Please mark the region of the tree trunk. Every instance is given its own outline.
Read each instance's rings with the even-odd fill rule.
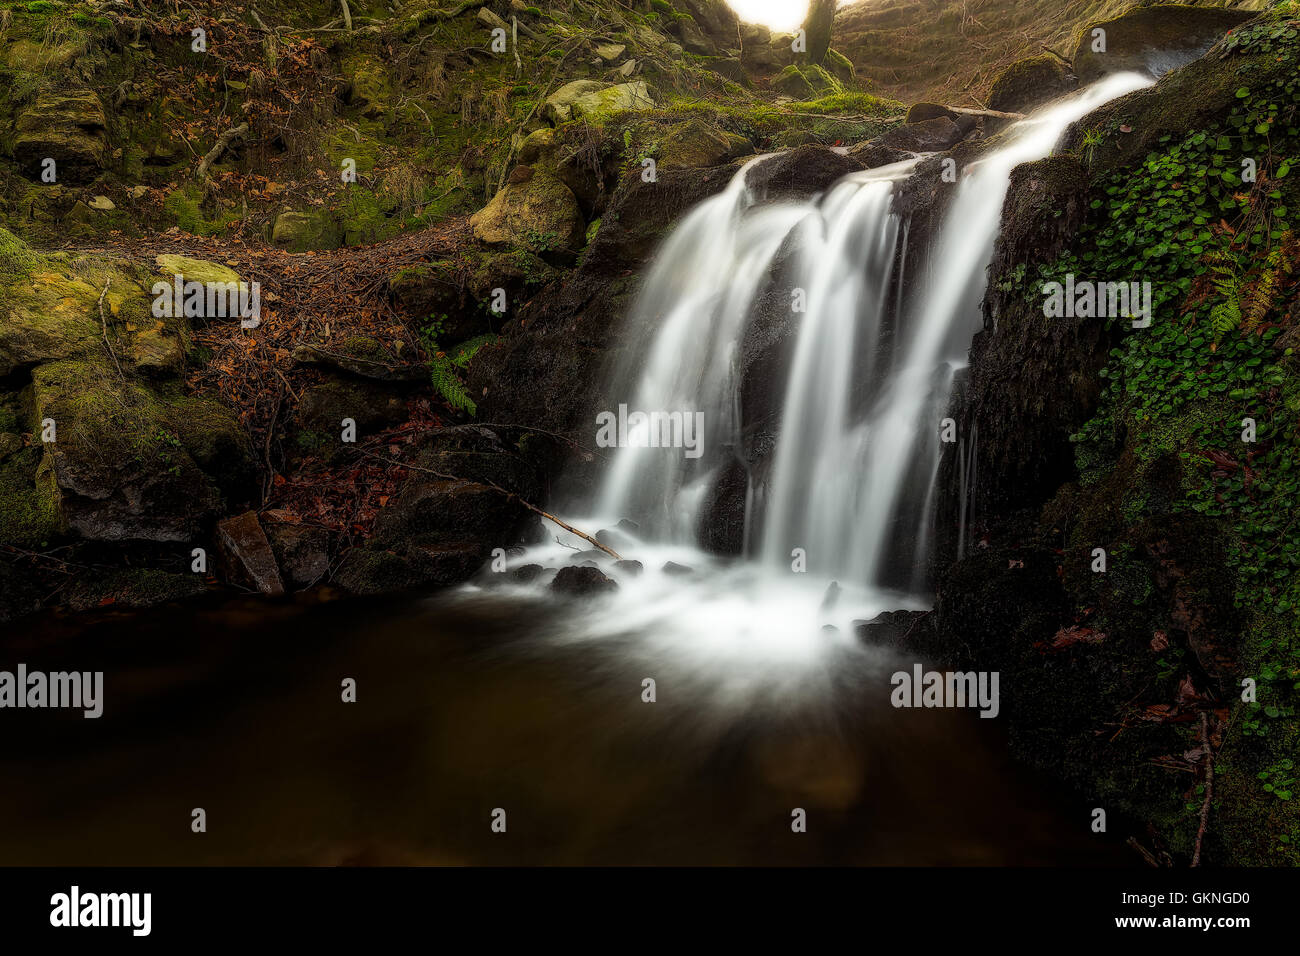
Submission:
[[[808,14],[802,28],[805,32],[807,45],[807,63],[811,65],[821,64],[830,46],[833,21],[836,9],[836,0],[811,0]]]

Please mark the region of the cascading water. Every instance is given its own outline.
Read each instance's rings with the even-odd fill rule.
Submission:
[[[661,248],[631,319],[632,333],[647,340],[629,345],[617,381],[627,383],[625,411],[702,416],[703,434],[698,456],[673,447],[653,447],[658,424],[629,420],[592,513],[573,517],[577,527],[602,528],[629,517],[639,528],[624,550],[646,566],[640,576],[609,567],[604,555],[587,551],[575,560],[598,560],[619,580],[619,600],[595,604],[569,630],[572,641],[639,633],[645,654],[664,641],[679,649],[753,663],[802,655],[816,669],[824,665],[827,634],[852,643],[852,622],[892,608],[924,608],[929,600],[923,573],[933,544],[943,426],[954,378],[966,363],[1011,173],[1016,165],[1048,155],[1067,126],[1108,100],[1153,83],[1151,77],[1121,73],[1014,125],[960,176],[941,227],[923,243],[893,209],[900,183],[917,173],[918,159],[848,176],[811,202],[768,202],[749,176],[763,157],[746,164],[724,192],[697,206]],[[747,459],[741,392],[742,351],[755,316],[774,301],[790,309],[794,328],[774,450],[749,475],[745,506],[748,561],[719,561],[696,546],[697,528],[708,519],[708,492],[723,470]],[[514,562],[560,566],[588,547],[576,538],[559,536]],[[962,436],[958,471],[964,484],[973,478],[974,436]],[[683,578],[661,567],[667,560],[695,571]],[[792,561],[806,561],[807,574],[791,574]],[[791,641],[796,633],[816,634],[814,641]]]
[[[971,338],[980,326],[980,302],[1011,172],[1016,165],[1048,155],[1066,126],[1108,100],[1153,82],[1138,74],[1122,73],[1009,128],[1004,143],[964,171],[945,220],[929,250],[911,250],[910,260],[924,262],[925,275],[911,279],[919,290],[900,310],[893,295],[907,227],[891,209],[896,182],[912,173],[913,161],[846,177],[815,202],[767,205],[746,183],[756,160],[741,170],[724,193],[700,205],[668,241],[646,283],[632,326],[660,328],[639,376],[631,409],[704,413],[704,451],[696,460],[664,448],[628,447],[617,450],[600,498],[600,516],[634,516],[649,537],[680,542],[692,540],[705,485],[741,441],[736,358],[754,302],[769,288],[778,262],[783,289],[800,320],[770,479],[762,492],[757,553],[769,565],[788,565],[795,548],[806,552],[809,570],[869,587],[910,580],[930,546],[930,522],[942,447],[940,430],[954,376],[965,364]],[[645,444],[645,426],[629,435],[629,442]],[[866,408],[855,408],[865,390]]]

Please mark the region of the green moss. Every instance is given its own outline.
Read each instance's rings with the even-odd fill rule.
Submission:
[[[28,247],[26,243],[0,226],[0,286],[6,286],[28,277],[32,271],[42,264],[42,258]]]
[[[41,476],[42,450],[39,446],[24,449],[0,461],[0,543],[13,545],[21,548],[36,549],[47,547],[60,533],[60,519],[57,495],[47,473]]]

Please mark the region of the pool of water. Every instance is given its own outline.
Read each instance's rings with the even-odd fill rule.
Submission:
[[[0,642],[0,669],[105,671],[104,716],[94,721],[68,711],[5,710],[0,755],[0,864],[886,864],[890,865],[1111,864],[1132,862],[1112,843],[1089,832],[1087,807],[1009,760],[1000,722],[953,710],[893,710],[888,674],[909,664],[822,624],[782,640],[745,622],[769,617],[734,596],[741,583],[709,584],[715,600],[654,601],[640,617],[628,612],[630,593],[612,604],[555,601],[536,591],[471,589],[397,601],[239,599],[139,612],[107,610],[79,617],[46,616],[11,628]],[[206,810],[207,833],[191,832],[191,810]],[[806,811],[807,832],[791,832],[794,809]],[[346,678],[356,680],[357,702],[341,701]],[[655,680],[655,702],[643,701],[644,679]],[[491,829],[496,809],[505,810],[505,833]]]

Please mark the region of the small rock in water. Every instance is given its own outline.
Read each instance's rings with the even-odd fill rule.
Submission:
[[[618,585],[595,567],[577,567],[571,566],[560,569],[551,585],[552,590],[560,593],[579,596],[589,596],[617,590]]]
[[[617,530],[634,535],[639,532],[639,525],[627,518],[622,518],[615,527]]]
[[[583,564],[594,561],[608,560],[609,556],[607,553],[598,549],[589,549],[577,552],[570,557],[570,562],[574,564]]]
[[[625,534],[615,529],[602,529],[596,533],[595,538],[601,544],[617,552],[623,552],[634,546],[635,542]]]
[[[668,561],[661,569],[665,575],[674,576],[686,576],[691,575],[695,572],[693,568]]]
[[[819,609],[823,612],[832,610],[838,601],[842,589],[836,581],[831,581],[827,588],[822,602]]]
[[[528,564],[515,568],[510,573],[511,580],[521,583],[530,583],[543,573],[543,567],[538,564]]]
[[[643,572],[643,566],[641,561],[624,559],[616,562],[613,567],[632,576],[640,576]]]

